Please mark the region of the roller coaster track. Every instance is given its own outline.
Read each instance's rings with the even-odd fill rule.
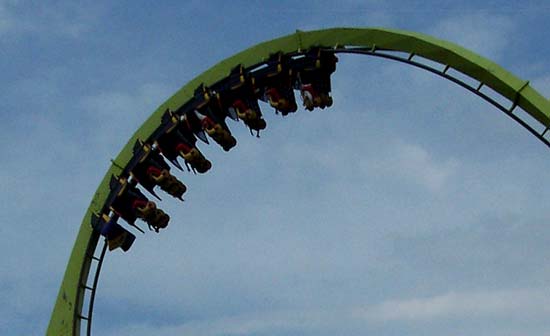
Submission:
[[[83,279],[82,277],[80,284],[80,295],[85,298],[89,294],[88,300],[83,300],[88,303],[87,308],[86,315],[84,315],[82,310],[76,317],[80,322],[81,324],[86,326],[86,335],[91,335],[92,321],[95,298],[101,270],[107,249],[107,244],[104,242],[100,250],[99,256],[96,255],[94,251],[90,251],[91,253],[87,255],[88,262],[91,266],[95,263],[95,272],[87,272],[90,278],[91,279],[86,279],[86,272],[82,272]],[[99,246],[96,244],[95,250]],[[89,280],[92,280],[90,284]]]
[[[111,201],[109,183],[111,176],[128,176],[135,164],[132,150],[136,139],[151,143],[167,129],[162,128],[161,118],[166,110],[178,111],[190,101],[199,84],[211,85],[224,79],[235,66],[241,64],[249,71],[254,71],[263,65],[271,53],[282,52],[292,56],[301,55],[309,49],[316,47],[337,53],[358,54],[388,59],[417,67],[451,81],[488,102],[517,122],[548,147],[550,143],[547,134],[550,127],[550,102],[530,86],[528,81],[522,80],[491,61],[452,43],[421,34],[404,31],[375,28],[336,28],[309,32],[298,31],[294,34],[256,45],[217,64],[191,81],[157,109],[135,133],[114,161],[97,190],[82,222],[65,274],[46,334],[51,336],[80,335],[84,331],[86,335],[91,335],[94,303],[100,273],[107,247],[106,242],[98,249],[101,235],[91,227],[92,214],[108,213]],[[526,113],[516,113],[520,109]]]

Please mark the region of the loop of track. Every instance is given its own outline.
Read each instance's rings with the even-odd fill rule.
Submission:
[[[193,90],[202,83],[209,86],[224,79],[233,67],[242,64],[251,71],[261,66],[270,53],[280,51],[293,56],[299,55],[309,48],[320,47],[338,53],[360,54],[392,60],[417,67],[451,81],[488,102],[517,122],[548,147],[550,143],[547,132],[550,127],[550,101],[529,86],[529,82],[520,79],[494,63],[472,52],[454,44],[421,34],[396,30],[373,28],[356,29],[352,28],[335,28],[310,32],[299,32],[254,46],[219,63],[191,81],[158,108],[130,139],[114,161],[100,185],[82,222],[48,328],[47,335],[59,336],[80,335],[84,326],[86,335],[91,335],[94,306],[101,268],[105,257],[106,245],[101,246],[98,257],[96,256],[100,235],[90,227],[92,214],[108,213],[113,198],[109,190],[109,181],[112,175],[127,177],[135,165],[132,149],[137,139],[150,144],[166,131],[160,124],[161,116],[166,110],[185,114],[182,109],[193,95]],[[497,98],[485,92],[485,86],[493,90]],[[467,77],[467,81],[453,75],[453,72]],[[520,109],[527,113],[515,113]],[[510,102],[508,106],[500,101]]]
[[[446,79],[464,88],[483,99],[507,115],[526,129],[547,146],[550,147],[550,141],[544,137],[549,128],[545,128],[543,132],[537,131],[528,121],[524,120],[519,116],[513,113],[517,105],[512,102],[509,108],[503,105],[493,98],[481,91],[484,84],[480,82],[478,86],[473,86],[462,80],[449,74],[450,67],[445,65],[443,70],[435,68],[415,60],[415,55],[411,54],[406,57],[403,57],[389,51],[372,50],[365,48],[339,48],[330,50],[337,53],[359,54],[383,58],[400,62],[417,67],[430,72]],[[84,292],[88,291],[92,292],[88,301],[87,315],[83,316],[81,311],[79,312],[75,311],[75,318],[80,323],[85,322],[86,326],[86,335],[90,336],[91,332],[94,303],[101,267],[105,255],[106,247],[105,243],[98,258],[92,255],[88,258],[89,262],[97,261],[98,265],[94,274],[90,274],[93,283],[91,287],[86,285],[90,279],[83,279],[83,284],[80,288],[81,293],[79,296],[84,297]],[[133,168],[132,165],[124,166],[124,171],[128,172]],[[253,66],[254,68],[263,66],[261,64]],[[110,204],[106,204],[103,208],[108,208]],[[90,246],[94,251],[96,246]]]

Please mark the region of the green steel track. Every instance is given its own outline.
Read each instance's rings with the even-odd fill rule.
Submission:
[[[150,140],[161,124],[161,116],[167,110],[176,111],[192,98],[194,91],[200,84],[211,85],[227,76],[232,68],[240,64],[248,68],[262,64],[270,54],[280,52],[298,54],[312,47],[322,47],[340,53],[357,53],[399,61],[424,69],[454,82],[486,100],[516,121],[550,148],[550,142],[545,136],[550,126],[550,101],[531,87],[528,81],[519,78],[493,62],[453,43],[422,34],[407,31],[378,28],[335,28],[306,32],[297,31],[293,34],[258,44],[220,62],[189,82],[159,107],[132,136],[116,158],[100,184],[84,217],[71,254],[46,334],[53,336],[80,335],[84,325],[88,336],[91,332],[91,327],[94,298],[106,246],[98,247],[100,235],[91,228],[91,215],[108,211],[107,199],[110,192],[109,182],[112,175],[120,176],[126,174],[125,168],[132,159],[134,142],[139,139],[145,141]],[[469,84],[457,78],[453,73],[460,73],[471,79],[475,84]],[[513,112],[518,108],[526,112],[533,120],[528,120]],[[501,97],[497,99],[484,91],[485,86]],[[428,66],[423,60],[433,61],[441,67]],[[88,303],[87,310],[83,311],[84,302]],[[501,101],[510,102],[506,106]],[[94,276],[89,280],[90,272]]]

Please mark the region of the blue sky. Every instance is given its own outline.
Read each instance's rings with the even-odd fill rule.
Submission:
[[[490,105],[447,81],[408,66],[365,57],[341,56],[333,82],[334,106],[329,110],[296,113],[285,118],[275,115],[269,106],[261,105],[269,126],[260,139],[250,136],[243,125],[229,123],[239,143],[229,154],[212,145],[200,147],[214,166],[204,177],[178,173],[189,189],[185,205],[165,197],[161,206],[173,217],[167,231],[139,235],[130,253],[111,252],[105,262],[96,304],[94,330],[96,335],[341,335],[360,334],[393,335],[550,335],[549,190],[544,183],[550,179],[549,149]],[[550,96],[549,25],[550,5],[543,1],[432,2],[376,1],[280,1],[276,2],[240,1],[99,2],[0,0],[0,151],[2,155],[0,205],[0,335],[43,335],[81,219],[111,159],[153,110],[188,81],[222,59],[262,41],[301,30],[343,26],[400,28],[420,32],[453,41],[488,57],[520,77],[526,79],[545,96]]]

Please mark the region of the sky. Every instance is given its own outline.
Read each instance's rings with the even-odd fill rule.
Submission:
[[[546,146],[488,103],[450,82],[413,67],[367,56],[340,55],[333,83],[334,106],[330,109],[298,112],[283,118],[265,104],[260,105],[268,124],[260,139],[250,136],[244,125],[228,121],[239,144],[227,154],[213,144],[199,147],[214,165],[206,175],[175,173],[189,187],[184,203],[164,197],[159,205],[173,218],[165,231],[139,234],[130,252],[113,251],[106,256],[94,310],[94,335],[282,336],[287,335],[427,335],[550,336],[550,221],[549,204],[550,157]],[[301,30],[337,27],[381,27],[411,30],[455,42],[490,59],[529,82],[546,97],[550,97],[550,69],[549,4],[544,1],[351,1],[212,1],[79,1],[34,1],[0,0],[0,223],[0,335],[44,335],[83,214],[111,161],[138,127],[163,102],[187,82],[221,60],[257,43]]]

